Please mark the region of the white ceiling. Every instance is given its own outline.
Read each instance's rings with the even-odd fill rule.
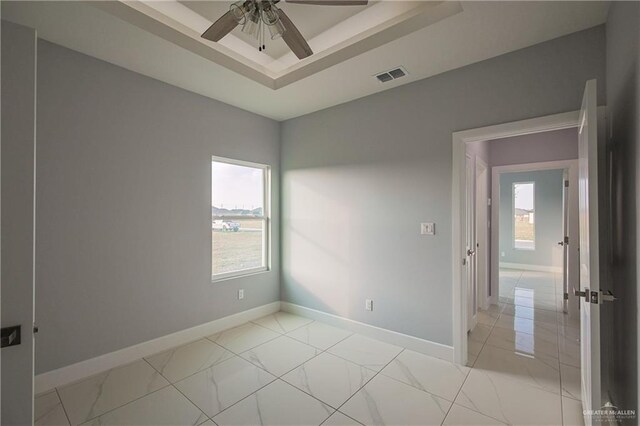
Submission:
[[[462,11],[411,33],[369,50],[275,90],[169,41],[100,9],[88,2],[10,2],[2,1],[2,18],[38,29],[39,37],[68,47],[168,83],[277,120],[285,120],[447,71],[604,23],[609,2],[462,2]],[[371,75],[399,66],[404,66],[410,74],[406,77],[383,84],[376,81]]]

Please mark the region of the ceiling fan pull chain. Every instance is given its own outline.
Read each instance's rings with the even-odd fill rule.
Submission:
[[[262,51],[266,50],[265,39],[265,24],[263,20],[261,20],[261,24],[262,32],[261,30],[262,38]]]

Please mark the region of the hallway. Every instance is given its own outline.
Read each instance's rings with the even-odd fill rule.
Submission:
[[[475,407],[478,411],[496,418],[506,419],[515,424],[547,424],[554,421],[554,413],[561,416],[563,425],[583,425],[582,415],[580,381],[580,368],[579,323],[568,319],[562,312],[562,283],[560,274],[544,272],[501,269],[500,274],[500,292],[499,303],[477,314],[478,324],[469,335],[468,362],[472,369],[465,386],[474,378],[486,393],[485,397],[475,403]]]

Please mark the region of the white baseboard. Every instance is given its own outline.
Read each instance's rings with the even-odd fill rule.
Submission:
[[[81,379],[139,359],[219,332],[245,323],[279,311],[281,302],[274,302],[231,315],[200,325],[128,347],[74,364],[40,374],[35,377],[35,395],[43,392]]]
[[[537,265],[525,264],[504,262],[499,263],[500,268],[512,269],[527,270],[531,271],[548,272],[561,273],[563,268],[559,267]]]
[[[346,318],[302,306],[286,302],[281,302],[281,310],[309,318],[331,325],[342,328],[373,338],[431,356],[453,362],[453,347],[422,339],[408,335],[374,326]]]

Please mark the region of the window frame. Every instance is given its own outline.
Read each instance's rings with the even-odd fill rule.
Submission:
[[[261,169],[263,173],[263,215],[225,215],[215,216],[211,215],[211,224],[215,220],[248,220],[246,219],[262,220],[263,224],[263,233],[262,266],[215,274],[213,270],[213,232],[211,235],[211,279],[212,283],[267,272],[271,270],[271,255],[270,251],[271,237],[271,168],[269,165],[241,160],[215,156],[211,156],[210,167],[215,162],[258,169]],[[212,194],[214,182],[212,178],[210,195]],[[210,200],[211,207],[213,200]]]
[[[536,208],[535,189],[535,181],[520,181],[518,182],[512,182],[512,189],[511,193],[512,201],[512,242],[514,250],[531,251],[536,251],[536,237],[535,232],[536,228],[535,223]],[[534,220],[533,247],[529,248],[517,247],[516,242],[516,198],[515,189],[516,185],[525,185],[527,184],[531,184],[533,188],[532,193],[532,201],[534,216]]]

